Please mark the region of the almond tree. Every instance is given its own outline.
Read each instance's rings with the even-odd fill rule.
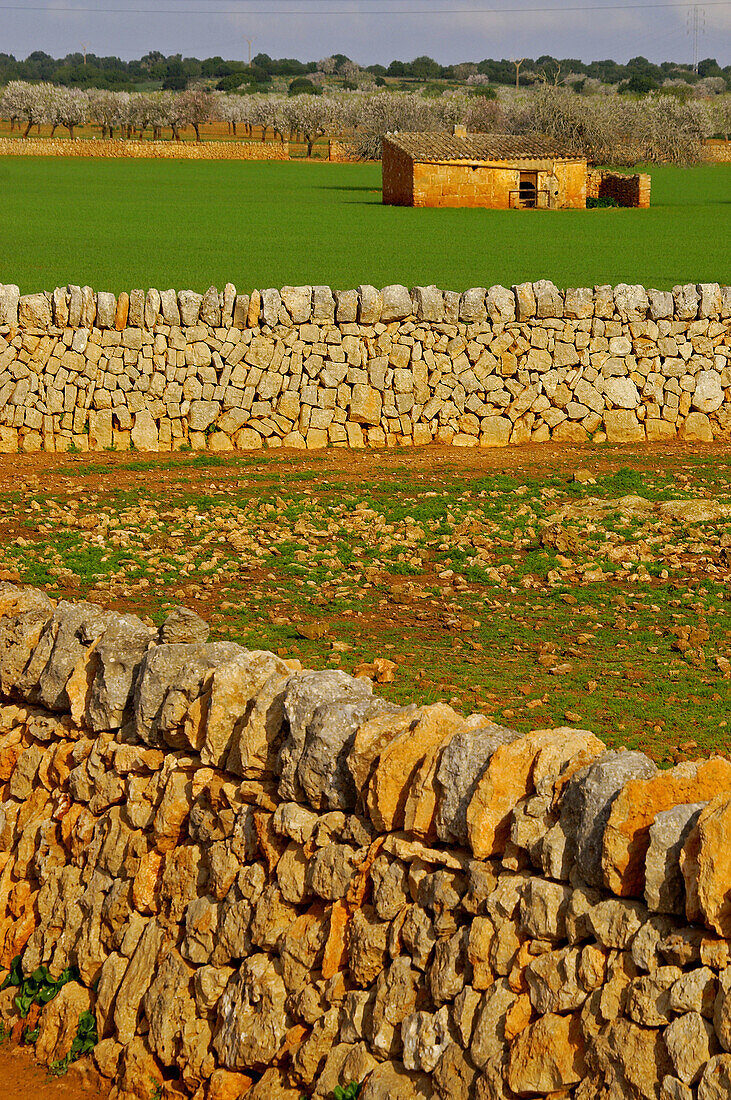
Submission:
[[[69,132],[70,139],[74,141],[74,130],[85,123],[88,115],[89,101],[87,94],[81,89],[62,87],[54,88],[49,98],[49,120],[52,126],[51,137],[59,125],[65,127]]]
[[[115,129],[128,125],[130,108],[130,94],[125,92],[114,92],[105,90],[91,89],[88,94],[89,98],[89,116],[95,120],[102,128],[102,137],[113,138]]]
[[[10,127],[11,133],[20,123],[20,119],[24,117],[24,102],[26,83],[21,81],[11,81],[0,94],[0,115],[10,120]]]
[[[180,132],[181,128],[188,124],[188,113],[181,102],[181,94],[173,91],[165,91],[160,94],[159,101],[160,118],[162,119],[161,125],[171,128],[173,138],[177,141],[181,140]]]
[[[198,85],[178,94],[179,102],[178,106],[182,125],[191,125],[195,131],[197,143],[201,142],[200,125],[210,121],[214,113],[214,97],[211,92]]]
[[[290,98],[285,107],[290,123],[290,128],[301,133],[307,146],[307,157],[311,157],[314,144],[317,138],[333,131],[342,117],[339,104],[335,97],[302,95]]]
[[[154,94],[146,93],[136,93],[130,97],[128,116],[130,129],[142,136],[147,129],[153,128],[153,137],[157,136],[154,127],[154,121],[157,111],[157,98]]]
[[[26,122],[26,126],[23,137],[28,137],[32,127],[47,123],[50,119],[50,104],[53,86],[47,83],[32,84],[27,82],[13,82],[7,87],[14,99],[15,107],[19,114]]]

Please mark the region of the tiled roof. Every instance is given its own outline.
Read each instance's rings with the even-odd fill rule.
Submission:
[[[465,162],[528,159],[578,159],[567,148],[553,138],[545,136],[471,133],[466,136],[456,136],[448,133],[438,132],[407,133],[398,132],[386,135],[387,140],[418,162],[437,162],[450,161]]]

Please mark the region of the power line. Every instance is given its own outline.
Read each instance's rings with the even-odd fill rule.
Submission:
[[[608,11],[616,12],[661,9],[686,9],[691,5],[675,0],[662,0],[656,3],[614,4],[601,4],[588,7],[584,4],[553,6],[535,6],[519,8],[492,7],[448,8],[430,9],[418,8],[396,9],[392,8],[364,9],[353,8],[336,10],[283,9],[279,8],[251,9],[160,8],[157,2],[154,9],[147,8],[115,7],[97,8],[85,6],[20,4],[0,4],[0,11],[32,11],[43,12],[48,15],[59,13],[104,15],[108,14],[141,15],[165,14],[186,15],[274,15],[343,16],[364,15],[418,15],[493,14],[506,15],[566,13]],[[731,0],[705,0],[704,7],[731,7]],[[320,0],[321,3],[336,2],[341,0]]]

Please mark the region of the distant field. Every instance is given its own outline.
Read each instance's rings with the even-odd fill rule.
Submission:
[[[420,210],[381,206],[379,166],[354,164],[66,160],[0,157],[0,191],[3,197],[3,230],[0,254],[0,282],[16,282],[25,293],[75,282],[113,291],[148,286],[202,289],[232,280],[240,290],[287,284],[321,283],[343,288],[365,283],[436,284],[450,289],[551,278],[560,286],[629,282],[667,289],[680,282],[731,281],[731,165],[706,165],[690,169],[653,167],[653,207],[649,210],[538,211]]]

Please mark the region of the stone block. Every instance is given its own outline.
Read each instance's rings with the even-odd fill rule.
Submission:
[[[608,442],[637,442],[645,439],[645,428],[638,420],[634,410],[621,409],[606,410],[604,414],[604,423]]]

